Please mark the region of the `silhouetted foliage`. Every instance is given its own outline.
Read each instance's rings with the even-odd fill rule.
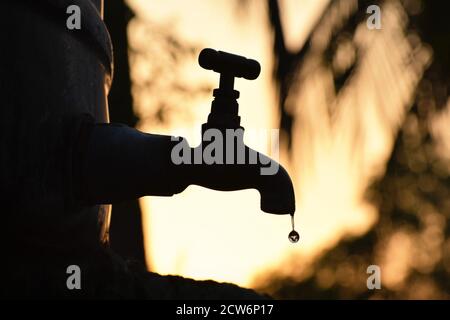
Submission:
[[[409,16],[409,29],[417,32],[423,41],[432,47],[434,54],[433,61],[416,90],[414,102],[397,135],[392,153],[388,161],[384,175],[368,189],[367,198],[379,208],[379,219],[368,232],[361,236],[342,239],[336,246],[322,253],[314,263],[305,271],[300,279],[272,274],[261,289],[272,293],[276,298],[329,298],[449,298],[450,294],[450,163],[442,145],[445,141],[434,130],[435,117],[444,117],[448,111],[448,103],[450,83],[449,78],[450,73],[449,60],[450,54],[448,38],[450,31],[446,18],[450,8],[446,2],[401,1]],[[366,283],[368,266],[373,264],[381,266],[382,290],[368,290]],[[353,15],[337,33],[353,33],[357,23],[361,22],[361,15]],[[364,1],[359,1],[359,12],[365,13]],[[336,88],[342,88],[344,81],[338,77]],[[327,61],[331,61],[332,54],[323,58]],[[371,1],[382,5],[384,1]],[[273,5],[277,1],[268,1]],[[348,77],[346,71],[343,78]]]
[[[209,94],[211,87],[205,84],[195,82],[183,81],[183,74],[188,66],[197,64],[196,60],[202,46],[181,40],[174,27],[172,22],[161,24],[138,16],[130,22],[130,34],[132,34],[129,45],[130,59],[132,70],[131,74],[133,86],[133,96],[135,100],[135,107],[141,123],[149,127],[166,126],[175,116],[178,120],[183,117],[190,118],[191,110],[186,109],[185,103],[194,100],[203,95]]]

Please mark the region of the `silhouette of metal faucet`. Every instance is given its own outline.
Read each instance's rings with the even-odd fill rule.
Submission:
[[[224,175],[234,166],[222,165],[220,173],[205,165],[176,165],[170,154],[179,143],[169,136],[146,134],[126,126],[108,123],[108,94],[112,81],[112,48],[108,30],[102,20],[103,0],[45,0],[39,1],[16,0],[0,2],[3,15],[0,36],[9,48],[0,52],[0,121],[2,130],[0,136],[0,198],[2,205],[2,220],[0,236],[0,250],[3,258],[0,267],[2,278],[0,297],[9,299],[26,298],[64,298],[215,299],[258,299],[263,298],[252,291],[229,284],[220,284],[210,281],[199,282],[175,276],[161,276],[148,272],[136,262],[123,259],[107,247],[110,215],[109,204],[146,195],[172,195],[185,189],[187,185],[197,182],[204,185],[215,183],[218,188],[230,189],[232,174]],[[69,5],[77,5],[82,13],[81,30],[67,30],[66,10]],[[68,290],[68,266],[80,266],[82,290]],[[246,181],[249,187],[257,183],[246,177],[248,172],[238,174],[235,181]],[[117,4],[124,1],[109,1]]]
[[[257,189],[261,196],[261,208],[264,212],[276,214],[295,214],[295,197],[292,182],[286,170],[274,160],[246,146],[243,141],[244,130],[240,125],[237,100],[240,93],[234,89],[234,77],[242,77],[249,80],[257,79],[261,68],[257,61],[243,57],[211,49],[204,49],[199,56],[199,63],[203,68],[220,73],[220,86],[213,91],[214,99],[207,122],[202,125],[202,141],[198,147],[190,148],[186,140],[168,136],[147,134],[125,126],[110,124],[90,124],[87,128],[83,145],[79,170],[81,172],[78,191],[81,199],[91,204],[112,203],[127,199],[148,195],[170,196],[183,191],[188,185],[197,185],[220,191],[229,191],[247,189]],[[203,159],[207,152],[213,159]],[[220,143],[211,137],[221,137]],[[180,149],[180,153],[173,152]],[[192,159],[202,160],[197,162]],[[181,159],[188,161],[177,161]]]

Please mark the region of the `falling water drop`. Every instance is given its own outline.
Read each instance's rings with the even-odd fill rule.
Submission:
[[[297,231],[294,230],[289,233],[288,237],[291,243],[295,243],[298,242],[299,238],[299,235]]]
[[[296,243],[298,242],[300,237],[297,231],[295,231],[294,214],[292,214],[291,217],[292,230],[289,234],[288,237],[291,243]]]

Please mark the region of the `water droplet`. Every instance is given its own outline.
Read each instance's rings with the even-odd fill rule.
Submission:
[[[295,231],[294,214],[292,214],[291,217],[292,230],[289,234],[288,237],[291,243],[296,243],[298,242],[300,237],[297,231]]]
[[[298,242],[300,237],[297,231],[293,230],[289,233],[288,237],[291,243],[296,243]]]

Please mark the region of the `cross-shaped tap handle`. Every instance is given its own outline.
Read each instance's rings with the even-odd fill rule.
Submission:
[[[254,80],[259,76],[261,69],[260,65],[256,60],[244,58],[245,57],[229,53],[208,48],[201,50],[198,61],[200,66],[205,69],[220,73],[220,85],[219,89],[227,91],[232,91],[234,86],[234,77],[241,77],[250,80]]]

